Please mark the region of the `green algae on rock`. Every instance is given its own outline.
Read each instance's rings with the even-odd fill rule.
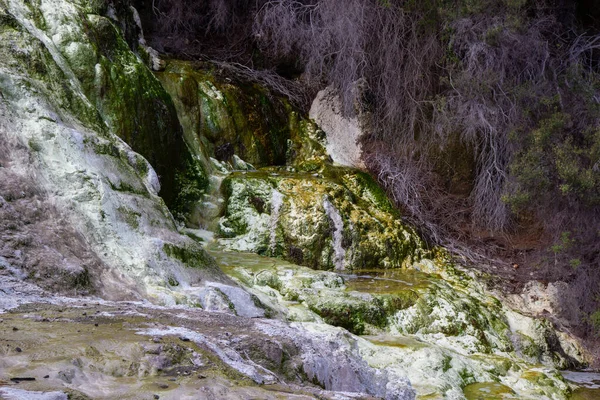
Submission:
[[[374,267],[395,268],[409,266],[424,254],[423,243],[413,231],[403,225],[395,212],[391,211],[379,192],[373,189],[374,183],[363,173],[350,169],[329,167],[323,174],[289,173],[275,169],[243,173],[233,173],[224,180],[223,189],[226,200],[225,214],[220,223],[221,243],[235,250],[254,252],[282,257],[313,268],[342,270]],[[264,210],[257,210],[255,203],[265,204]]]
[[[213,157],[229,166],[224,173],[220,168],[212,168],[213,175],[225,175],[220,188],[225,197],[224,216],[219,220],[218,231],[222,243],[233,249],[278,256],[315,268],[328,269],[361,268],[373,266],[397,267],[408,266],[425,252],[423,243],[412,230],[404,226],[382,189],[365,173],[354,169],[334,167],[325,150],[323,132],[313,123],[303,118],[283,99],[272,96],[265,88],[224,77],[212,65],[171,60],[164,71],[156,73],[166,90],[172,95],[184,128],[187,143],[197,156],[205,160]],[[232,170],[248,170],[245,161],[260,171],[228,172]]]
[[[224,73],[211,63],[197,63],[174,60],[169,60],[164,70],[155,73],[167,92],[171,94],[183,127],[185,140],[195,158],[201,162],[214,180],[203,199],[203,205],[214,208],[221,208],[213,199],[219,190],[220,176],[232,170],[246,170],[270,166],[292,166],[294,170],[314,172],[320,170],[329,159],[319,139],[323,138],[322,132],[311,122],[299,116],[286,99],[272,95],[268,90],[254,83],[249,83]],[[206,210],[197,207],[179,215],[189,226],[213,226]]]
[[[23,375],[25,364],[29,375],[38,379],[21,383],[20,388],[32,391],[67,390],[75,396],[137,398],[158,390],[167,397],[180,398],[205,394],[207,399],[227,397],[233,399],[262,398],[275,400],[284,397],[337,399],[342,398],[381,398],[414,400],[415,394],[408,380],[393,371],[379,371],[367,364],[356,349],[355,338],[342,329],[324,325],[318,326],[290,325],[282,321],[244,318],[218,312],[211,313],[195,308],[173,308],[153,306],[137,302],[112,302],[95,299],[71,299],[36,291],[35,295],[20,306],[13,304],[8,309],[0,308],[5,323],[0,328],[8,331],[0,339],[5,356],[0,361],[0,380]],[[55,335],[60,324],[62,334]],[[14,291],[6,297],[16,298]],[[65,375],[71,382],[65,386]]]
[[[198,65],[188,62],[171,60],[167,63],[166,70],[155,73],[174,100],[188,143],[202,143],[210,154],[214,154],[219,161],[230,161],[233,154],[237,154],[244,160],[258,167],[273,165],[283,165],[286,160],[287,141],[290,137],[289,118],[289,107],[285,100],[273,97],[268,91],[258,85],[240,81],[234,83],[231,78],[221,78],[215,66]],[[225,151],[228,146],[231,150]]]
[[[347,168],[334,167],[325,150],[323,132],[313,123],[303,118],[283,99],[273,96],[264,88],[224,76],[209,64],[170,60],[165,70],[155,73],[165,88],[173,97],[184,130],[187,143],[197,156],[205,160],[214,157],[230,165],[230,169],[247,170],[240,158],[261,171],[225,174],[221,189],[225,197],[224,217],[219,221],[218,230],[222,243],[234,249],[278,256],[315,268],[328,269],[361,268],[375,266],[396,267],[407,266],[424,254],[423,243],[413,231],[405,227],[381,188],[364,172]],[[200,219],[188,216],[187,221],[198,224]],[[221,173],[213,168],[214,176]]]
[[[161,195],[169,207],[177,211],[186,208],[190,199],[179,199],[176,195],[190,185],[201,191],[206,188],[207,178],[202,166],[192,157],[183,140],[183,134],[171,99],[138,55],[133,52],[116,25],[119,21],[89,13],[97,9],[85,1],[45,1],[21,2],[10,0],[11,9],[19,21],[25,26],[43,43],[68,79],[78,92],[78,96],[85,96],[87,105],[93,105],[92,111],[80,112],[72,107],[78,117],[86,113],[99,114],[103,123],[150,162],[161,178]],[[187,176],[187,180],[178,179],[177,176]]]
[[[2,201],[17,217],[37,208],[45,213],[40,221],[48,226],[34,233],[26,224],[15,225],[16,232],[3,232],[3,240],[11,244],[2,255],[12,265],[18,266],[29,279],[58,292],[83,293],[84,289],[109,298],[146,298],[160,303],[193,302],[182,289],[207,277],[217,281],[226,279],[198,243],[180,234],[171,214],[159,192],[172,201],[180,189],[172,187],[167,191],[175,196],[164,195],[167,182],[178,173],[188,173],[177,169],[178,162],[186,159],[186,151],[171,160],[170,149],[186,149],[182,138],[177,139],[177,116],[168,96],[139,58],[130,51],[111,19],[89,14],[89,2],[58,0],[38,1],[2,0],[0,4],[0,142],[9,149],[2,161]],[[148,160],[155,156],[147,152],[146,157],[133,151],[119,136],[131,141],[134,147],[150,150],[163,159],[164,174],[160,178]],[[32,190],[32,196],[11,196],[11,187],[20,181]],[[164,247],[195,253],[194,262],[177,258],[178,251],[168,255]],[[189,180],[191,185],[203,185],[197,176]],[[182,282],[177,288],[168,283]],[[16,241],[19,235],[27,240]]]
[[[320,324],[324,322],[342,327],[358,334],[370,333],[356,342],[362,355],[371,366],[396,369],[400,375],[408,375],[420,398],[463,398],[463,388],[473,384],[468,391],[482,387],[487,391],[485,382],[499,382],[517,394],[517,398],[536,399],[545,396],[550,399],[566,399],[570,389],[554,368],[565,366],[559,355],[562,350],[556,347],[548,347],[545,341],[528,330],[537,326],[535,320],[522,315],[517,323],[513,311],[504,308],[497,300],[482,292],[467,278],[463,277],[462,283],[447,282],[437,276],[404,269],[356,271],[356,275],[313,270],[276,259],[257,255],[215,249],[211,251],[226,273],[242,284],[282,317],[300,324]],[[523,356],[518,349],[522,344],[518,331],[525,331],[535,337],[535,345],[543,357],[534,360]],[[400,300],[391,307],[386,306],[386,300],[395,294]],[[416,325],[405,326],[403,322],[407,314],[411,314]],[[438,301],[433,307],[424,307],[417,304],[433,304]],[[479,319],[467,327],[470,319]],[[540,361],[548,366],[540,367]]]
[[[289,305],[289,302],[299,302],[307,309],[332,325],[341,326],[357,334],[385,332],[398,336],[412,335],[425,343],[438,344],[461,354],[501,354],[507,357],[514,352],[517,357],[533,364],[541,363],[565,368],[579,356],[569,350],[568,341],[550,338],[553,331],[549,326],[532,318],[524,316],[502,306],[496,299],[478,289],[465,280],[461,283],[448,282],[435,275],[429,275],[411,270],[382,270],[356,271],[357,274],[340,274],[313,270],[268,257],[220,250],[212,253],[227,274],[233,277],[258,295],[262,292],[268,296],[259,297],[269,306],[288,316],[288,311],[280,309],[277,304]],[[533,346],[539,356],[531,359],[520,350],[526,346]],[[308,322],[316,319],[305,312],[296,315],[297,307],[293,307],[289,319],[298,320],[298,315],[304,315]]]
[[[476,383],[468,385],[464,389],[464,393],[467,400],[494,400],[513,399],[517,399],[515,392],[507,386],[493,382],[488,382],[484,383]]]

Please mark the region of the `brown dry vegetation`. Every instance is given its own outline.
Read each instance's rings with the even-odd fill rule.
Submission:
[[[393,199],[432,242],[441,243],[478,267],[492,271],[517,286],[530,279],[569,282],[582,319],[581,334],[600,333],[600,120],[600,27],[597,1],[525,0],[351,0],[347,1],[325,0],[221,0],[199,1],[135,0],[154,47],[177,56],[237,63],[247,78],[259,79],[281,91],[285,80],[303,86],[306,95],[332,84],[343,98],[346,113],[370,116],[365,122],[368,134],[364,139],[365,159],[370,170],[386,188]]]

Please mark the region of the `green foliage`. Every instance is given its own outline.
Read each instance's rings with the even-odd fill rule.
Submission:
[[[558,254],[564,252],[568,250],[573,246],[574,242],[574,241],[571,236],[571,232],[566,231],[561,233],[560,240],[553,245],[551,246],[551,250],[556,254]]]
[[[569,262],[569,264],[572,268],[577,269],[581,264],[581,260],[578,258],[574,258],[576,259],[571,259]]]
[[[504,198],[511,206],[514,212],[519,212],[525,208],[539,203],[540,197],[552,196],[567,197],[586,205],[592,206],[600,204],[600,130],[587,128],[584,132],[573,131],[573,119],[569,113],[555,111],[541,119],[537,128],[519,137],[513,135],[512,140],[521,143],[521,150],[517,153],[510,166],[510,173],[517,183],[517,188],[511,195]],[[551,100],[543,99],[541,104],[552,105]],[[539,201],[535,204],[532,200]]]
[[[590,314],[589,318],[588,318],[590,323],[596,332],[595,332],[597,336],[600,336],[600,309],[597,310]]]
[[[597,204],[599,199],[598,194],[598,189],[600,182],[600,177],[596,160],[598,160],[594,154],[594,147],[598,147],[600,142],[598,133],[591,135],[584,133],[584,146],[576,145],[572,137],[568,137],[561,143],[553,147],[553,151],[555,158],[556,171],[560,182],[560,190],[563,195],[573,195],[586,202]],[[592,146],[585,146],[586,142],[591,142]]]
[[[519,10],[525,6],[527,2],[527,0],[504,0],[504,2],[509,9],[514,10]]]
[[[504,29],[502,25],[492,26],[486,33],[484,39],[487,44],[491,46],[498,46],[500,42],[500,36],[503,30]]]

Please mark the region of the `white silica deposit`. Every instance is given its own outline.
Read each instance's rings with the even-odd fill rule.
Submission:
[[[326,197],[323,202],[323,205],[327,215],[330,219],[334,225],[334,229],[332,234],[333,238],[334,258],[334,263],[336,270],[344,270],[345,255],[345,251],[342,245],[343,235],[343,222],[340,214],[336,208],[331,203]]]

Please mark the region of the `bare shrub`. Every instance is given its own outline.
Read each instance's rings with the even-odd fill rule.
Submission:
[[[503,231],[509,222],[509,213],[502,199],[511,155],[508,138],[509,134],[520,122],[520,106],[517,91],[520,85],[536,86],[545,81],[549,58],[548,44],[540,31],[552,25],[552,21],[543,19],[530,26],[524,32],[516,33],[508,29],[498,19],[486,19],[479,21],[464,18],[452,24],[454,31],[453,50],[460,60],[458,68],[449,71],[448,79],[450,90],[446,93],[444,107],[435,114],[438,137],[445,138],[453,132],[458,132],[461,139],[473,146],[477,155],[477,171],[472,194],[473,218],[494,231]]]
[[[254,70],[242,64],[229,62],[211,61],[210,63],[226,73],[228,75],[238,78],[242,81],[256,83],[268,88],[274,93],[278,95],[283,96],[289,100],[295,106],[300,109],[308,109],[311,99],[302,85],[296,82],[285,79],[271,70]]]
[[[179,1],[152,0],[152,8],[154,13],[158,16],[158,20],[162,31],[171,34],[183,34],[187,32],[194,32],[197,25],[204,22],[198,10],[198,6],[191,2]]]
[[[434,34],[422,28],[422,14],[417,10],[405,10],[403,2],[384,4],[380,2],[364,0],[353,0],[341,3],[333,0],[306,2],[283,0],[267,2],[257,13],[253,30],[263,52],[274,59],[298,55],[304,66],[304,80],[313,85],[331,84],[337,89],[344,103],[344,109],[347,114],[355,113],[357,107],[368,107],[376,113],[376,133],[394,131],[394,143],[402,141],[404,136],[412,136],[426,113],[422,103],[433,83],[433,75],[430,71],[439,55],[439,47]],[[360,91],[355,90],[357,80],[365,83]]]
[[[223,61],[236,61],[249,65],[253,65],[251,33],[253,10],[265,1],[235,0],[152,0],[151,7],[146,7],[144,0],[134,2],[140,9],[143,16],[152,22],[149,32],[151,45],[162,51],[174,52],[181,56],[191,58],[206,57]]]
[[[254,34],[259,40],[262,51],[274,58],[285,58],[298,54],[305,68],[306,80],[311,83],[319,84],[326,81],[333,83],[342,94],[345,104],[346,111],[352,111],[352,83],[364,76],[367,68],[366,33],[369,28],[369,20],[371,3],[360,0],[350,0],[342,4],[331,0],[315,2],[301,2],[288,0],[267,2],[258,12],[254,27]]]

